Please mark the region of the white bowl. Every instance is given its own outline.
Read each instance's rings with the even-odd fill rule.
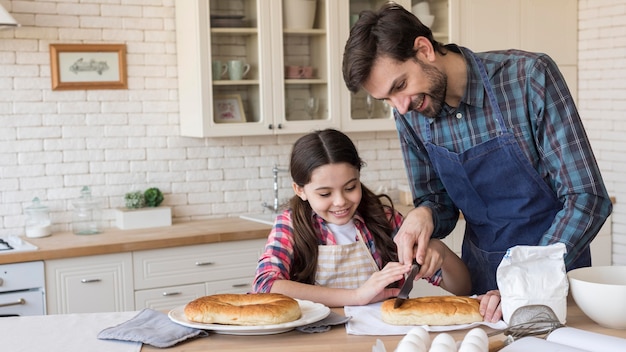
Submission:
[[[567,273],[569,279],[570,287],[570,291],[574,300],[578,306],[587,316],[600,325],[606,327],[616,329],[626,329],[626,266],[598,266],[575,269]]]

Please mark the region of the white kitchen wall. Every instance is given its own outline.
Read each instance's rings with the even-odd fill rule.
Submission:
[[[94,194],[102,200],[107,226],[113,226],[113,208],[123,206],[123,195],[130,190],[158,186],[165,194],[165,205],[172,206],[174,221],[239,215],[245,212],[262,212],[261,202],[273,203],[271,168],[275,164],[286,168],[292,143],[298,136],[197,139],[179,137],[174,5],[172,0],[0,0],[1,4],[23,25],[19,29],[0,30],[0,235],[23,234],[24,209],[36,195],[50,208],[55,231],[69,231],[71,220],[71,201],[79,197],[79,190],[85,185],[91,186]],[[123,43],[127,45],[129,90],[51,91],[49,43]],[[381,187],[392,190],[405,176],[396,132],[372,133],[350,133],[367,164],[362,173],[364,183],[374,189]],[[280,198],[286,200],[292,193],[288,173],[280,173]]]
[[[112,226],[112,208],[122,206],[124,192],[156,186],[166,194],[165,204],[173,207],[174,221],[238,215],[243,212],[259,212],[263,201],[273,201],[271,169],[274,164],[286,167],[291,144],[298,136],[195,139],[179,137],[174,13],[173,0],[0,0],[1,4],[23,25],[18,29],[0,30],[0,235],[23,233],[24,209],[36,195],[51,208],[55,231],[69,230],[71,201],[77,197],[82,186],[91,186],[95,195],[102,199],[105,217]],[[626,199],[626,182],[622,176],[626,169],[626,121],[626,4],[620,0],[579,0],[579,108],[609,191],[616,199],[613,220],[613,264],[626,265],[626,209],[619,202]],[[127,47],[129,90],[51,91],[48,47],[49,43],[125,43]],[[363,171],[363,181],[372,188],[385,187],[392,190],[405,176],[395,132],[351,133],[367,164]],[[289,176],[282,172],[280,194],[282,199],[290,196]]]
[[[622,205],[626,198],[626,180],[624,176],[626,169],[626,159],[624,155],[626,151],[626,3],[621,0],[579,0],[579,61],[578,104],[580,113],[584,120],[588,135],[593,142],[594,151],[603,173],[603,177],[610,194],[616,198],[613,213],[613,253],[612,260],[614,265],[626,265],[626,208]]]

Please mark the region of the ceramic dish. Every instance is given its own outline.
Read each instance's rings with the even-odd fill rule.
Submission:
[[[300,319],[287,323],[258,326],[247,326],[199,323],[188,320],[184,314],[184,306],[180,306],[171,310],[167,316],[174,322],[184,326],[212,331],[219,334],[242,335],[263,335],[276,334],[292,330],[297,327],[302,326],[319,321],[327,317],[330,313],[330,308],[318,303],[305,300],[297,300],[300,306],[302,314]]]

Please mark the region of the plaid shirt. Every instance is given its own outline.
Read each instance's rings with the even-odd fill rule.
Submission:
[[[566,265],[572,263],[595,236],[610,213],[612,206],[601,177],[600,172],[573,100],[562,76],[555,63],[546,55],[513,50],[475,53],[483,63],[495,93],[508,130],[513,132],[523,152],[537,172],[556,195],[563,207],[557,214],[551,226],[544,234],[538,245],[546,245],[562,241],[567,247]],[[459,153],[495,137],[498,131],[478,69],[470,58],[468,49],[454,45],[447,45],[449,50],[461,53],[465,58],[468,71],[466,91],[457,109],[446,105],[440,115],[434,119],[429,119],[433,143],[454,152]],[[424,205],[433,208],[435,216],[435,230],[433,237],[446,237],[454,227],[458,218],[458,210],[448,195],[433,168],[423,144],[425,139],[424,127],[425,117],[412,111],[402,116],[395,114],[405,164],[411,184],[415,205]],[[405,129],[399,118],[404,118],[419,137],[417,146],[409,136],[411,132]]]
[[[294,231],[291,216],[291,210],[285,210],[283,213],[278,215],[269,236],[264,252],[259,260],[253,285],[253,292],[270,292],[272,286],[275,280],[290,280],[289,274],[294,253],[293,251]],[[363,235],[372,256],[377,264],[379,269],[382,269],[383,265],[381,257],[377,250],[371,233],[363,222],[363,218],[357,213],[354,217],[354,223],[357,228]],[[323,219],[315,213],[314,218],[315,230],[318,235],[318,245],[336,245],[336,241],[334,236]],[[391,222],[393,229],[399,228],[403,220],[402,215],[396,211]],[[439,283],[441,279],[439,270],[429,281],[435,285]],[[392,217],[391,212],[387,216]]]

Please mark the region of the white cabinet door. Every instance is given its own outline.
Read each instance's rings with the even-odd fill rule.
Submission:
[[[456,43],[467,47],[475,52],[506,49],[520,49],[528,51],[545,53],[551,56],[562,71],[573,97],[577,98],[577,35],[578,31],[577,16],[577,0],[553,0],[549,1],[535,0],[476,0],[470,1],[450,0],[453,5],[451,15],[453,19],[451,23],[452,38]]]
[[[134,309],[132,270],[132,257],[130,253],[114,254],[51,260],[45,261],[47,306],[48,314],[88,313],[95,312],[126,311]]]

